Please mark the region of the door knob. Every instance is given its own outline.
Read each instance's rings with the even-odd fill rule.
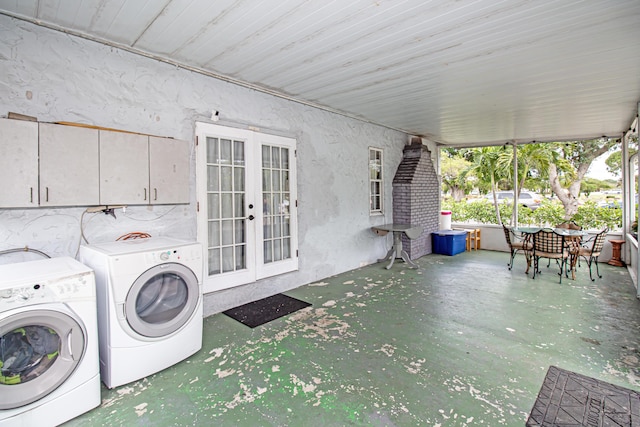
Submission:
[[[248,218],[249,220],[253,220],[256,218],[252,215],[249,215]]]

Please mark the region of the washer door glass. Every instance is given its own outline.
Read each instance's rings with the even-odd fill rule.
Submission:
[[[60,386],[73,372],[82,359],[85,349],[86,333],[81,323],[63,312],[52,310],[33,309],[8,316],[0,321],[0,395],[4,396],[0,401],[0,410],[11,409],[26,405],[43,398]]]
[[[167,263],[153,267],[141,275],[133,284],[127,296],[125,303],[125,315],[130,326],[135,332],[143,336],[153,338],[166,336],[176,331],[189,321],[197,306],[200,298],[200,287],[196,277],[192,270],[182,264],[176,263]]]

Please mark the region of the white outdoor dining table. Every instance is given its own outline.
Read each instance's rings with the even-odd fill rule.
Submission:
[[[389,232],[393,232],[394,239],[392,247],[384,258],[377,260],[380,262],[390,259],[391,260],[385,269],[390,269],[393,265],[396,258],[401,258],[414,269],[418,267],[409,257],[406,251],[403,250],[402,238],[402,234],[406,234],[408,238],[413,239],[417,238],[421,235],[423,230],[421,226],[419,226],[408,224],[396,224],[395,223],[371,227],[374,232],[379,235],[385,235]]]

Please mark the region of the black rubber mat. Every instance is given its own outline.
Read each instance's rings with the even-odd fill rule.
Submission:
[[[226,315],[252,328],[256,327],[302,309],[311,305],[310,303],[282,294],[277,294],[272,296],[240,306],[223,312]]]
[[[595,427],[640,426],[640,393],[602,381],[553,366],[551,366],[547,373],[526,425],[528,427],[573,427],[582,426]]]

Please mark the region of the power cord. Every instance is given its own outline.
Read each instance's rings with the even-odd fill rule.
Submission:
[[[131,232],[126,234],[125,234],[117,238],[116,241],[137,239],[148,238],[152,237],[151,236],[151,235],[145,232]]]

